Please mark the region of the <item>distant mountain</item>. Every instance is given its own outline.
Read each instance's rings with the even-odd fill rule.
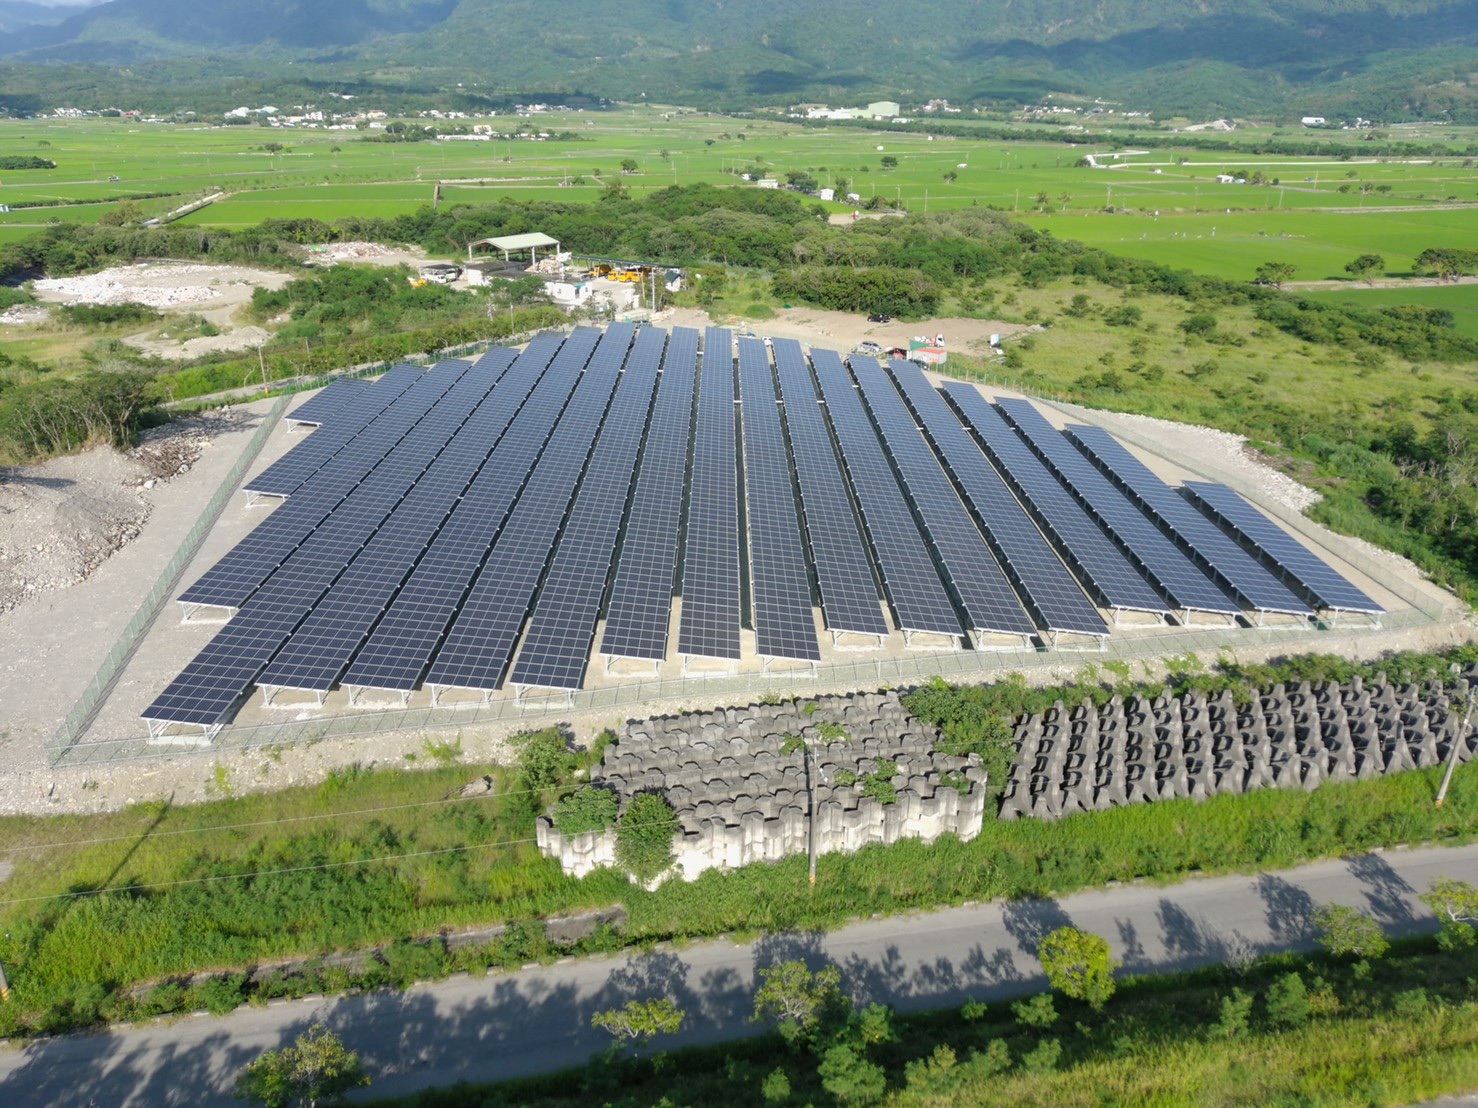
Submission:
[[[79,11],[78,5],[72,4],[68,5],[37,3],[26,0],[0,0],[0,34],[8,34],[34,26],[56,25]],[[104,0],[81,0],[82,6],[92,6]]]
[[[1386,117],[1474,107],[1473,73],[1478,70],[1478,0],[1067,0],[925,0],[888,4],[875,0],[295,0],[112,0],[48,26],[38,24],[0,35],[0,55],[23,62],[123,64],[213,56],[229,67],[247,61],[316,66],[322,78],[473,86],[490,90],[576,90],[616,97],[732,107],[815,98],[846,102],[867,97],[1032,100],[1052,90],[1121,99],[1161,113],[1246,114],[1295,109],[1335,115],[1339,110]]]

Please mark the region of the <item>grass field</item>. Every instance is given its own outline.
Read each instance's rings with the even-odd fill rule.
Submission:
[[[502,130],[521,125],[574,134],[574,139],[392,144],[363,142],[360,132],[143,124],[122,120],[0,120],[0,152],[56,159],[56,170],[11,171],[0,177],[0,204],[72,201],[73,205],[0,212],[0,243],[54,220],[94,221],[120,198],[170,194],[141,202],[150,215],[216,190],[229,197],[186,218],[192,225],[242,227],[267,219],[405,215],[430,202],[434,182],[444,182],[443,203],[485,203],[504,198],[589,202],[614,180],[637,194],[680,182],[736,183],[739,171],[806,171],[822,186],[930,211],[978,205],[1009,209],[1054,232],[1124,253],[1241,279],[1266,260],[1291,260],[1303,279],[1343,275],[1343,264],[1359,253],[1381,253],[1396,274],[1429,245],[1478,246],[1478,220],[1468,206],[1478,200],[1478,175],[1467,158],[1347,159],[1137,148],[1130,134],[1114,149],[1034,141],[1012,142],[841,127],[815,128],[774,120],[744,120],[652,108],[551,114],[525,121],[501,115],[485,121]],[[1278,186],[1218,185],[1223,172],[1278,180]],[[1101,169],[1077,165],[1086,153],[1102,163]],[[635,173],[621,173],[624,159],[636,160]]]
[[[1349,289],[1313,291],[1303,294],[1314,300],[1337,303],[1348,303],[1367,308],[1408,305],[1445,309],[1453,313],[1455,328],[1463,334],[1478,337],[1478,285],[1469,284],[1443,287],[1401,288],[1364,288],[1353,284]]]

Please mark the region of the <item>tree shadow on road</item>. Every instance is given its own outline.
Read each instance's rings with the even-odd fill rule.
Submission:
[[[1350,872],[1365,888],[1364,893],[1370,913],[1385,926],[1408,927],[1417,922],[1410,901],[1416,894],[1415,888],[1395,871],[1383,857],[1373,854],[1362,854],[1345,859]]]
[[[1307,943],[1314,937],[1312,918],[1317,906],[1309,893],[1283,878],[1263,873],[1256,880],[1255,889],[1265,906],[1267,923],[1271,932],[1274,945],[1285,946]]]

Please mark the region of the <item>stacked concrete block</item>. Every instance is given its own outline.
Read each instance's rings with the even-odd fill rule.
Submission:
[[[674,840],[675,871],[690,880],[709,869],[728,869],[810,852],[831,853],[909,838],[931,841],[946,833],[968,840],[979,833],[984,816],[985,775],[977,759],[937,754],[938,733],[913,718],[894,695],[858,694],[819,700],[811,712],[799,704],[755,705],[684,716],[633,721],[607,751],[592,781],[613,788],[624,801],[645,790],[661,793],[675,809],[680,830]],[[579,876],[614,860],[614,829],[594,837],[604,845],[592,847],[585,836],[562,837],[547,817],[539,821],[540,850],[559,858],[565,871]],[[890,783],[898,799],[889,804],[865,795],[862,779],[876,773],[880,764],[896,767]]]

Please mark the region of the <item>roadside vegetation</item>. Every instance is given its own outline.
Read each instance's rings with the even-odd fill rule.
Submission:
[[[189,807],[155,803],[108,815],[0,819],[0,855],[15,865],[0,905],[0,958],[12,986],[12,1003],[0,1007],[0,1035],[27,1035],[204,1008],[215,1012],[280,996],[408,984],[460,970],[507,968],[557,956],[688,937],[834,927],[854,917],[974,900],[1052,895],[1111,881],[1292,865],[1305,860],[1403,842],[1468,839],[1478,833],[1478,764],[1459,768],[1443,809],[1432,807],[1441,770],[1413,772],[1367,782],[1140,805],[1048,822],[991,822],[969,844],[947,837],[928,847],[913,841],[820,858],[814,891],[802,856],[647,889],[614,869],[572,879],[534,847],[534,818],[578,790],[601,747],[577,755],[558,731],[546,730],[519,739],[515,766],[460,766],[456,744],[427,744],[425,769],[339,769],[320,785],[246,796],[222,767],[210,779],[218,800]],[[1470,647],[1445,656],[1407,655],[1362,668],[1332,659],[1295,660],[1255,670],[1256,682],[1388,672],[1392,680],[1429,680],[1475,658]],[[632,821],[625,859],[641,881],[662,868],[671,815],[665,805]],[[1100,674],[1085,673],[1080,684],[1026,694],[1014,683],[987,694],[977,719],[1029,710],[1043,697],[1071,702],[1105,687]],[[542,920],[619,905],[627,915],[618,928],[599,926],[572,947],[548,939]],[[929,689],[929,719],[959,719],[947,687]],[[504,930],[450,945],[442,935],[499,924]],[[1186,662],[1185,681],[1219,680]],[[960,704],[980,699],[973,690],[959,690]],[[1108,687],[1139,687],[1124,675]]]

